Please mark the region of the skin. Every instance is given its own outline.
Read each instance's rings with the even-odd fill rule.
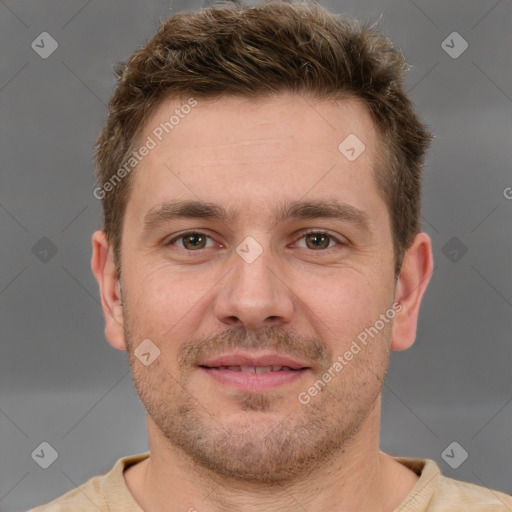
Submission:
[[[105,334],[112,347],[127,351],[135,385],[146,408],[150,458],[125,470],[124,477],[130,492],[145,511],[183,511],[193,507],[200,512],[281,510],[366,510],[390,512],[409,494],[419,476],[379,450],[381,393],[391,350],[405,350],[414,342],[420,304],[433,268],[431,239],[419,232],[406,254],[398,281],[393,276],[393,249],[389,214],[371,174],[376,162],[376,130],[366,107],[355,100],[323,101],[290,93],[256,100],[226,97],[213,101],[202,101],[138,164],[126,210],[122,238],[122,296],[109,243],[101,230],[93,234],[92,268],[99,284],[106,323]],[[199,356],[215,356],[239,346],[258,353],[277,351],[307,362],[311,368],[298,379],[268,392],[242,392],[217,382],[196,367]],[[367,212],[370,231],[344,220],[322,218],[273,222],[270,214],[280,201],[337,199]],[[240,215],[235,222],[189,218],[169,220],[143,235],[143,217],[153,208],[174,198],[215,202]],[[313,385],[364,329],[372,325],[397,302],[402,310],[306,405],[296,396]],[[147,121],[142,141],[183,102],[164,101]],[[366,150],[352,162],[338,151],[339,143],[353,133],[366,145]],[[259,243],[263,253],[252,263],[245,262],[235,250],[249,235]],[[134,349],[149,338],[161,353],[148,367],[135,358]],[[182,238],[167,246],[170,240],[190,229],[210,236],[196,248]],[[302,232],[310,228],[333,236],[317,246],[319,238]]]

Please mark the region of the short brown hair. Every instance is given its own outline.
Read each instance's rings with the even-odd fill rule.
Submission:
[[[383,169],[374,170],[374,178],[390,214],[394,248],[395,278],[399,276],[404,253],[411,245],[414,235],[420,231],[422,172],[425,152],[433,136],[419,119],[404,89],[403,79],[408,67],[401,52],[371,24],[330,13],[316,3],[270,1],[253,6],[223,4],[198,12],[174,14],[163,21],[154,36],[126,62],[116,64],[117,85],[109,104],[108,118],[96,144],[97,179],[99,188],[104,187],[116,171],[124,166],[144,127],[145,121],[163,100],[185,98],[212,99],[224,95],[254,97],[283,92],[295,92],[325,99],[357,98],[365,103],[377,128]],[[120,249],[124,213],[133,179],[133,173],[122,179],[108,194],[102,194],[103,228],[112,247],[119,278],[121,258]]]

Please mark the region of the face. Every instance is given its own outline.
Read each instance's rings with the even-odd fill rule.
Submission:
[[[393,274],[393,250],[389,214],[372,178],[376,162],[376,131],[366,108],[354,100],[330,102],[284,94],[271,98],[252,100],[225,97],[215,101],[200,101],[159,141],[153,131],[183,105],[176,100],[163,102],[148,121],[142,141],[149,136],[157,143],[137,166],[125,216],[121,250],[123,302],[122,335],[112,334],[118,348],[126,344],[135,385],[146,410],[153,436],[189,457],[194,463],[228,477],[257,482],[287,481],[319,464],[346,447],[376,410],[386,372],[393,335],[392,312],[396,289]],[[303,369],[248,376],[235,384],[231,379],[236,369],[214,370],[205,368],[215,357],[230,353],[256,355],[279,354],[293,359]],[[366,146],[357,159],[337,147],[352,133]],[[150,354],[160,354],[147,366],[134,353],[143,340],[150,340]],[[180,216],[176,202],[205,202],[213,208],[182,208]],[[377,325],[377,331],[362,344],[362,332]]]

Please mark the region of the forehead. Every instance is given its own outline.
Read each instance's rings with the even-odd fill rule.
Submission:
[[[299,154],[307,154],[307,149],[303,152],[298,145],[318,148],[313,157],[317,157],[319,151],[333,152],[346,135],[353,134],[364,140],[368,150],[367,159],[373,152],[374,124],[365,105],[356,99],[332,100],[322,100],[313,97],[289,93],[283,93],[273,96],[265,96],[253,99],[228,96],[215,100],[175,99],[163,101],[148,119],[143,130],[143,135],[152,137],[161,149],[173,145],[181,155],[187,151],[195,151],[191,154],[183,155],[188,157],[213,152],[227,154],[234,150],[237,156],[252,153],[252,148],[261,143],[282,145],[287,143]]]
[[[146,122],[141,139],[142,143],[151,140],[153,147],[137,166],[127,210],[136,209],[138,218],[172,199],[190,199],[223,204],[232,211],[241,212],[255,219],[264,217],[266,211],[262,206],[292,201],[306,197],[312,200],[335,197],[368,212],[370,216],[382,214],[383,203],[375,204],[380,198],[373,179],[373,173],[376,163],[376,132],[371,116],[363,104],[355,100],[326,101],[295,94],[282,94],[277,96],[254,99],[225,97],[215,100],[167,100],[161,103]]]

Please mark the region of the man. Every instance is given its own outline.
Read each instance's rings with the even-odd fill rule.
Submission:
[[[119,81],[110,104],[109,117],[97,143],[98,186],[94,191],[104,208],[104,228],[93,235],[92,269],[97,279],[105,315],[107,340],[117,349],[127,351],[136,389],[146,409],[150,453],[121,458],[107,475],[98,476],[36,511],[95,510],[115,512],[240,511],[483,511],[512,509],[512,498],[500,492],[443,477],[433,460],[392,457],[378,450],[381,395],[391,350],[405,350],[414,342],[420,304],[433,269],[431,241],[419,228],[422,166],[431,135],[418,118],[403,89],[404,59],[387,38],[356,22],[330,14],[319,6],[273,2],[251,8],[234,5],[168,17],[152,39],[118,69]]]

